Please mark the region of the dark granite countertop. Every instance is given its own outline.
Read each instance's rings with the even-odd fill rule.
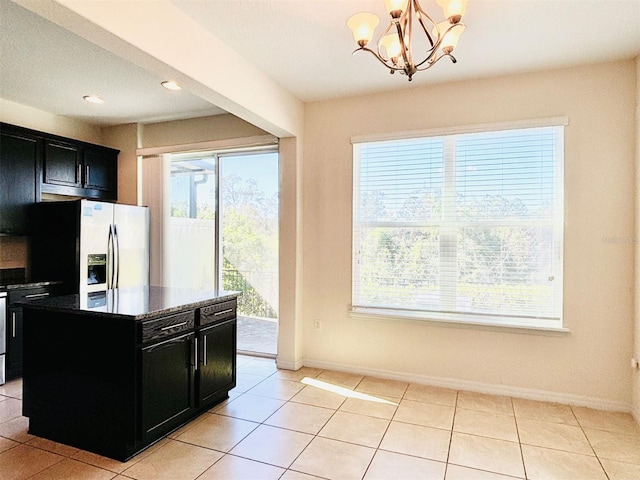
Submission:
[[[201,307],[213,303],[236,298],[241,292],[206,290],[202,290],[149,286],[124,288],[90,293],[59,296],[21,302],[21,307],[60,312],[75,313],[90,313],[98,316],[139,320]]]
[[[0,285],[0,290],[5,290],[9,291],[10,290],[21,289],[34,288],[46,286],[56,285],[60,285],[63,283],[60,281],[44,281],[40,282],[33,282],[13,283],[4,285]]]

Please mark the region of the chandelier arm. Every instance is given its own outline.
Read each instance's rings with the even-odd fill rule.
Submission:
[[[414,5],[420,25],[421,25],[433,49],[435,46],[434,41],[429,31],[424,22],[423,16],[427,18],[432,25],[437,28],[437,24],[431,16],[423,10],[421,6],[417,0],[411,0]]]
[[[360,47],[352,52],[352,55],[355,54],[360,51],[365,51],[371,53],[378,61],[391,70],[395,71],[399,71],[403,72],[404,68],[393,65],[389,65],[385,59],[373,50],[369,48],[365,47]]]
[[[423,60],[414,66],[418,69],[427,62],[431,65],[437,62],[442,56],[449,55],[443,52],[439,57],[437,48],[440,42],[437,42],[434,46],[434,48],[429,51],[429,55]],[[428,66],[424,69],[429,68]]]
[[[412,6],[412,0],[410,0],[410,4],[406,11],[405,27],[402,31],[407,33],[407,40],[405,49],[408,60],[406,64],[412,67],[414,66],[412,55],[413,21],[414,10]]]
[[[390,22],[385,31],[380,37],[377,43],[377,55],[381,58],[385,60],[385,62],[391,61],[391,59],[386,59],[386,58],[381,52],[381,45],[384,38],[393,29],[393,22]]]
[[[452,60],[453,63],[457,63],[457,60],[450,53],[444,52],[438,57],[437,55],[438,49],[444,38],[447,33],[451,30],[459,25],[464,25],[460,23],[450,25],[444,33],[439,32],[439,37],[438,39],[430,51],[430,54],[422,61],[415,65],[416,69],[417,69],[428,61],[430,65],[427,67],[420,70],[424,70],[435,64],[438,60],[444,56],[449,56]]]
[[[421,15],[418,15],[418,20],[424,32],[425,33],[430,44],[432,49],[434,48],[434,42],[431,35],[425,25],[423,19]]]
[[[397,30],[401,49],[402,56],[404,61],[405,67],[400,70],[406,70],[406,68],[412,66],[412,60],[409,55],[409,52],[405,43],[402,28],[399,23],[396,23]]]
[[[422,68],[418,68],[425,62],[422,62],[418,65],[416,67],[416,71],[422,71],[426,70],[430,68],[434,65],[440,60],[445,57],[449,57],[451,59],[452,63],[457,63],[456,59],[453,55],[449,54],[442,54],[442,55],[436,58],[426,66]]]

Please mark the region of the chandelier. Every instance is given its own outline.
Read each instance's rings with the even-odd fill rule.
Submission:
[[[378,41],[376,50],[367,47],[379,22],[378,17],[372,13],[365,12],[354,15],[347,22],[359,47],[353,52],[366,51],[372,54],[393,73],[397,71],[407,76],[410,82],[416,72],[428,69],[445,56],[450,58],[454,64],[457,60],[451,55],[465,26],[461,21],[466,9],[467,0],[436,0],[443,10],[446,19],[438,24],[422,8],[418,0],[384,0],[390,17],[390,23]],[[420,45],[414,44],[414,29],[425,34]],[[414,45],[416,54],[419,58],[414,58]]]

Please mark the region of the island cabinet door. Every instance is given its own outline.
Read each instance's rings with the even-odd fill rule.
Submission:
[[[226,397],[229,390],[235,387],[236,355],[236,319],[234,318],[202,329],[199,333],[201,353],[201,358],[199,368],[199,383],[198,396],[200,406],[218,402],[222,397]]]
[[[181,424],[191,415],[194,407],[194,372],[196,350],[194,333],[190,333],[147,346],[141,349],[141,400],[140,404],[141,440],[144,444],[156,440]]]

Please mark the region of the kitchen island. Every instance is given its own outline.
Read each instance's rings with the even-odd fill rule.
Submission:
[[[131,288],[63,296],[23,303],[24,325],[23,415],[29,418],[29,433],[123,461],[127,460],[226,398],[236,382],[236,312],[237,292],[193,290],[158,287],[135,287]]]

